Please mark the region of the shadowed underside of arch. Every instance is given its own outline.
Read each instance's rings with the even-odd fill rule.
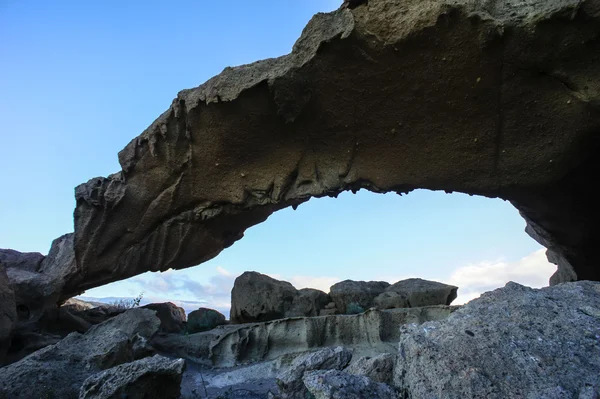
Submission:
[[[180,92],[170,108],[118,155],[123,170],[106,178],[96,178],[76,188],[75,243],[77,270],[66,284],[64,296],[148,271],[190,267],[210,259],[242,237],[245,230],[280,209],[298,205],[312,197],[334,196],[345,190],[367,189],[376,192],[408,192],[416,188],[462,192],[510,200],[528,221],[528,232],[548,249],[549,259],[559,266],[552,283],[578,279],[600,279],[596,248],[600,234],[594,229],[599,219],[593,188],[600,164],[597,156],[600,119],[600,0],[512,0],[506,1],[370,0],[367,5],[314,16],[289,55],[225,70],[197,88]]]

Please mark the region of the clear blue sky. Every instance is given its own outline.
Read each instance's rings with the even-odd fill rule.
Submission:
[[[197,86],[226,67],[287,54],[312,14],[337,8],[342,1],[309,0],[295,1],[54,1],[0,0],[0,126],[1,144],[0,247],[47,253],[52,239],[73,230],[74,187],[89,179],[118,171],[117,153],[168,107],[179,90]],[[411,275],[448,280],[453,271],[464,266],[518,262],[541,248],[523,232],[525,224],[511,204],[499,200],[421,191],[406,196],[345,193],[337,199],[312,200],[295,211],[287,209],[275,214],[265,223],[249,230],[244,239],[212,261],[180,276],[209,285],[211,276],[224,276],[214,271],[218,265],[233,276],[250,269],[288,278],[295,276],[329,276],[364,279]],[[142,279],[136,285],[95,292],[101,294],[139,290]],[[199,295],[181,289],[180,298],[202,300]]]

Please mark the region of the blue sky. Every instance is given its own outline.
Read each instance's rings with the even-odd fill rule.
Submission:
[[[96,176],[105,176],[118,170],[117,153],[167,108],[179,90],[197,86],[226,67],[287,54],[312,14],[337,8],[341,1],[177,1],[54,1],[0,0],[0,126],[1,144],[0,247],[47,253],[52,239],[73,230],[74,186]],[[539,245],[524,233],[525,222],[508,202],[464,195],[418,191],[405,196],[372,194],[362,191],[357,194],[345,193],[338,198],[312,200],[298,208],[280,211],[264,223],[248,230],[245,238],[208,263],[184,271],[142,276],[87,292],[93,296],[134,296],[143,290],[149,298],[197,301],[225,308],[233,278],[248,269],[291,280],[296,285],[327,287],[337,279],[393,279],[412,276],[466,284],[470,296],[513,278],[532,285],[545,284],[554,267],[547,264]]]

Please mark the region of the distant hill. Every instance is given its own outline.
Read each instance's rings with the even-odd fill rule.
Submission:
[[[205,302],[196,301],[172,300],[173,303],[183,308],[187,314],[201,307],[211,308],[217,310],[225,315],[228,320],[229,317],[230,309],[221,307],[213,307]],[[112,304],[118,301],[125,300],[130,300],[135,298],[133,297],[103,297],[99,298],[97,297],[79,296],[75,298],[88,302],[97,302],[107,304]],[[148,304],[156,302],[142,297],[140,305],[142,306]],[[159,301],[162,302],[167,302],[165,301]]]

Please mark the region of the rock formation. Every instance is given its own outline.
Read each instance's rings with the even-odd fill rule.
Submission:
[[[188,314],[188,319],[186,327],[186,332],[191,334],[204,331],[210,330],[218,326],[226,324],[226,319],[224,315],[217,311],[213,309],[204,308],[200,308]]]
[[[398,359],[395,371],[395,385],[404,392],[404,396],[415,399],[437,397],[441,399],[460,398],[591,398],[600,396],[600,296],[600,283],[582,281],[536,290],[510,282],[503,288],[483,294],[481,298],[471,301],[442,321],[403,326],[400,334]]]
[[[159,398],[164,399],[179,399],[182,374],[186,363],[181,359],[170,359],[159,355],[120,365],[94,375],[86,379],[81,388],[79,399],[118,399],[122,398],[133,399]]]
[[[374,303],[381,309],[404,307],[415,307],[441,305],[450,305],[457,296],[458,287],[432,281],[425,280],[417,278],[412,278],[400,281],[386,288],[382,294],[374,299]]]
[[[335,304],[338,312],[343,314],[350,313],[349,308],[353,305],[364,310],[368,309],[373,306],[375,298],[382,293],[391,285],[384,281],[368,281],[370,282],[360,281],[346,280],[341,282],[337,283],[330,287],[330,296]]]
[[[150,338],[159,328],[159,321],[153,311],[144,309],[133,309],[102,324],[93,327],[85,334],[73,333],[54,345],[48,346],[13,364],[0,368],[0,397],[12,398],[77,398],[82,384],[87,378],[96,373],[147,355],[147,351],[140,351],[139,341]]]
[[[307,289],[297,290],[289,282],[277,280],[263,274],[255,272],[245,272],[235,280],[231,295],[231,303],[230,320],[235,323],[243,323],[272,320],[300,316],[318,316],[320,311],[330,300],[328,295],[316,289]]]
[[[454,0],[370,0],[367,5],[314,16],[288,55],[227,69],[197,88],[181,91],[169,109],[118,154],[122,170],[110,176],[92,179],[76,188],[75,233],[76,272],[68,280],[64,296],[148,271],[179,269],[203,263],[241,238],[247,228],[263,221],[275,211],[290,206],[296,207],[312,197],[334,196],[345,190],[406,193],[416,188],[455,191],[510,200],[527,220],[529,233],[549,249],[548,258],[559,265],[551,283],[581,279],[600,280],[600,255],[597,249],[600,214],[593,199],[593,183],[600,167],[597,156],[600,126],[600,24],[599,0],[504,1]]]
[[[163,303],[154,303],[142,306],[142,308],[156,311],[156,315],[160,321],[160,326],[159,331],[163,333],[178,333],[184,330],[186,321],[186,314],[184,309],[170,302]]]
[[[396,391],[388,385],[382,383],[376,382],[365,376],[358,376],[350,374],[337,370],[332,370],[320,371],[308,371],[303,377],[303,382],[308,392],[316,399],[362,399],[366,398],[373,399],[398,399],[399,397]]]

